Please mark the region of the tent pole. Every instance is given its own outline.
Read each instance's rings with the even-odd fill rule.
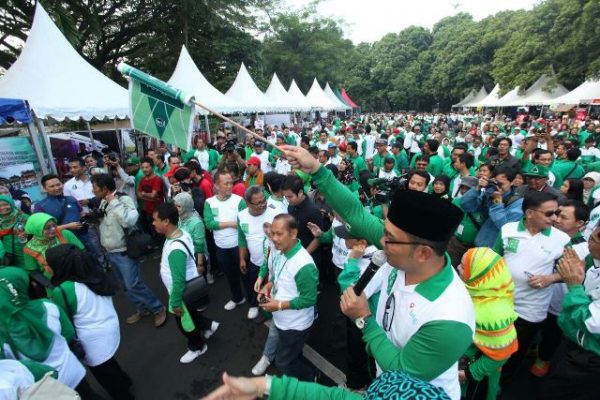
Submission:
[[[88,132],[88,135],[91,143],[92,151],[95,149],[95,144],[91,128],[89,122],[89,121],[85,120]]]
[[[116,117],[114,120],[115,133],[117,138],[117,139],[119,147],[119,153],[121,153],[122,152],[124,148],[123,146],[123,142],[121,133],[118,128],[117,121]]]
[[[43,152],[40,146],[38,133],[32,121],[27,124],[27,129],[32,141],[35,152],[39,163],[41,168],[42,175],[47,175],[49,172],[48,164],[43,156]]]
[[[211,143],[212,141],[210,129],[209,122],[208,114],[204,114],[205,124],[206,125],[207,137],[208,143]]]
[[[540,117],[541,119],[543,115],[544,105],[542,105],[540,113]]]
[[[43,122],[40,118],[36,118],[36,124],[38,132],[42,135],[45,143],[49,159],[48,162],[52,173],[58,175],[55,162],[54,163],[54,158],[51,147],[50,140],[45,130]]]

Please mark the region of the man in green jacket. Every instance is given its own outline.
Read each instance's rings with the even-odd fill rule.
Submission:
[[[453,398],[461,397],[456,363],[472,342],[474,327],[474,314],[472,302],[463,284],[454,271],[445,253],[448,241],[462,218],[462,212],[448,202],[425,193],[408,190],[399,192],[394,196],[385,222],[369,213],[356,198],[307,152],[296,147],[285,146],[286,156],[291,163],[312,175],[315,187],[321,191],[327,202],[348,224],[352,235],[363,238],[385,251],[388,261],[384,266],[380,295],[375,318],[373,318],[365,294],[357,296],[351,287],[343,293],[341,304],[344,314],[353,319],[362,331],[367,350],[376,360],[379,372],[389,370],[402,371],[441,387]],[[414,304],[410,309],[405,304]]]

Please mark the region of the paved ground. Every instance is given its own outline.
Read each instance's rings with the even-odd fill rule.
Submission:
[[[123,320],[135,310],[120,292],[115,298],[115,305],[121,321],[121,344],[116,358],[130,375],[134,383],[134,392],[137,399],[175,399],[179,400],[198,399],[220,384],[221,373],[225,370],[234,375],[249,375],[252,367],[260,357],[267,332],[266,325],[246,320],[247,305],[230,312],[222,310],[230,296],[225,279],[221,276],[211,288],[211,304],[205,315],[221,322],[220,330],[208,341],[208,352],[192,363],[185,365],[179,363],[179,358],[186,352],[185,338],[181,335],[172,319],[159,329],[153,327],[151,318],[147,318],[133,325],[126,325]],[[313,329],[308,345],[315,350],[308,355],[319,359],[319,367],[324,370],[319,379],[322,384],[334,385],[334,380],[339,380],[345,369],[345,348],[341,344],[345,339],[345,332],[342,325],[334,323],[338,296],[334,287],[325,284],[319,296],[319,317]],[[513,384],[505,388],[502,399],[531,399],[535,391],[536,383],[524,370]],[[148,257],[143,266],[143,276],[151,288],[166,304],[167,294],[158,275],[158,254]]]

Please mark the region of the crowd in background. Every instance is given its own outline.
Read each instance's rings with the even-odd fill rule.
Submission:
[[[368,114],[272,127],[257,118],[249,128],[264,139],[237,135],[224,127],[210,143],[206,134],[196,135],[189,151],[160,144],[144,151],[142,157],[111,152],[87,154],[69,161],[70,180],[47,174],[41,181],[46,197],[37,203],[0,180],[0,346],[0,369],[10,371],[14,388],[29,386],[48,372],[86,398],[97,398],[85,378],[85,366],[114,399],[133,398],[130,378],[114,358],[120,342],[119,321],[111,299],[120,286],[136,311],[124,321],[130,325],[150,316],[158,329],[171,315],[188,344],[180,362],[189,364],[206,352],[209,339],[220,326],[203,315],[204,308],[185,299],[188,283],[201,275],[209,286],[224,275],[231,299],[221,306],[227,311],[247,306],[247,319],[273,318],[261,359],[247,370],[260,377],[272,364],[287,377],[253,381],[253,394],[285,398],[316,398],[318,391],[335,390],[344,398],[354,398],[357,392],[301,385],[315,380],[316,370],[301,354],[318,314],[317,299],[324,283],[334,283],[342,296],[338,315],[346,332],[347,388],[355,391],[378,390],[384,376],[400,386],[429,385],[442,398],[494,399],[524,365],[529,354],[536,358],[526,366],[535,377],[546,377],[540,397],[595,398],[600,353],[598,301],[600,246],[600,149],[600,122],[589,117],[582,121],[567,116],[545,119],[523,114],[514,119],[498,114]],[[422,263],[429,266],[437,256],[449,268],[433,275],[456,292],[444,306],[437,304],[448,292],[432,294],[442,283],[418,284],[420,296],[452,316],[431,313],[418,317],[434,324],[446,319],[457,322],[423,335],[423,325],[410,334],[396,330],[389,312],[413,297],[396,284],[393,244],[424,245],[434,250]],[[389,262],[364,290],[371,312],[354,313],[355,299],[350,290],[379,247],[385,250]],[[170,296],[164,305],[141,278],[140,265],[145,255],[135,244],[141,240],[148,251],[161,251],[160,276]],[[409,242],[390,240],[389,223],[407,233]],[[372,313],[383,328],[381,336],[367,320]],[[227,375],[223,383],[230,389],[241,383]]]

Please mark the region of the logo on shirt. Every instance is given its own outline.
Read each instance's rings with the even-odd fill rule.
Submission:
[[[518,249],[519,244],[519,240],[514,238],[509,238],[507,242],[507,245],[506,250],[510,252],[516,253]]]
[[[214,218],[218,218],[219,213],[219,209],[217,208],[212,208],[211,206],[211,210]]]
[[[249,232],[249,224],[247,223],[241,223],[240,226],[242,231],[246,234],[250,233]]]

